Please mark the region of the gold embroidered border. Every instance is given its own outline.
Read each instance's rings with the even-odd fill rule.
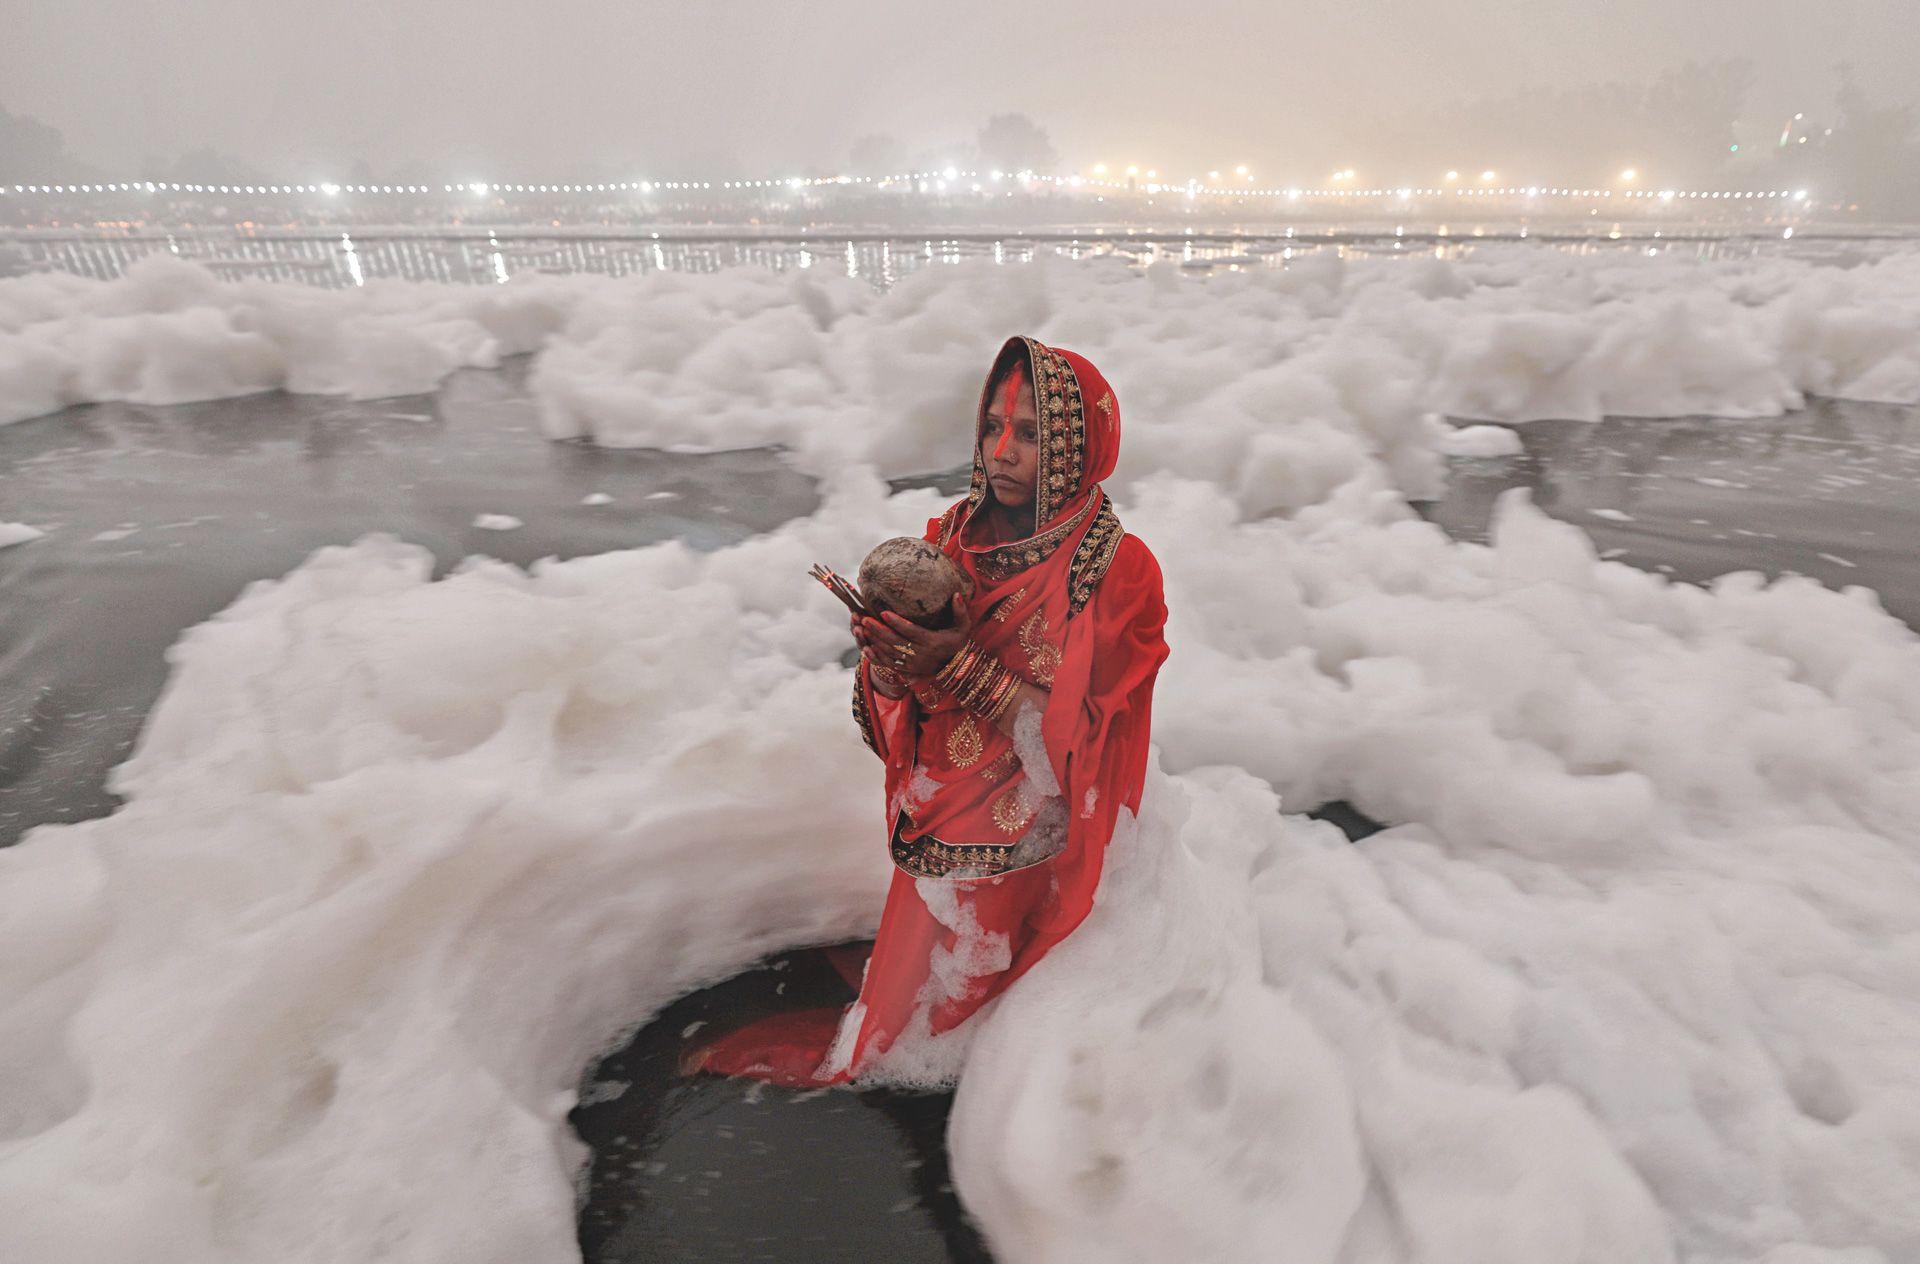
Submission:
[[[1089,497],[1080,509],[1059,525],[1041,534],[1007,544],[972,552],[981,573],[994,582],[1008,578],[1029,567],[1047,559],[1084,520],[1092,510],[1097,497]]]
[[[1111,564],[1124,532],[1110,501],[1103,493],[1099,513],[1075,552],[1069,566],[1069,617],[1084,608]]]
[[[913,840],[902,839],[897,821],[890,844],[891,858],[899,868],[917,877],[944,877],[958,869],[976,869],[988,876],[1007,871],[1015,843],[970,845],[948,844],[928,834]]]
[[[862,669],[856,665],[853,682],[852,713],[860,730],[864,742],[874,753],[879,754],[866,698],[865,685],[862,676]]]
[[[1085,444],[1085,418],[1079,383],[1070,363],[1058,352],[1032,339],[1025,339],[1032,364],[1038,427],[1039,450],[1036,486],[1036,522],[1046,522],[1079,483]]]

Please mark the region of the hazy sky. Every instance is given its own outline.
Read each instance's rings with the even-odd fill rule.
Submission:
[[[642,0],[184,0],[0,0],[0,105],[59,127],[78,156],[112,166],[210,145],[248,159],[279,179],[324,179],[356,155],[377,163],[493,156],[477,179],[562,179],[590,160],[629,164],[635,176],[769,174],[840,161],[863,132],[888,131],[913,148],[970,136],[990,112],[1025,111],[1045,126],[1068,164],[1139,161],[1179,173],[1246,160],[1268,171],[1367,159],[1364,120],[1426,114],[1449,103],[1548,85],[1644,80],[1688,60],[1749,59],[1756,75],[1747,113],[1766,120],[1831,104],[1835,63],[1846,59],[1876,97],[1911,101],[1920,64],[1920,0],[1291,0],[1287,3],[1145,3],[1141,0],[860,4],[844,0],[665,4]],[[1448,165],[1476,162],[1471,154],[1438,156]]]

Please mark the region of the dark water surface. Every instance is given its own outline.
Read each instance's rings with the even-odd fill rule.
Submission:
[[[1803,412],[1759,421],[1704,418],[1536,422],[1518,428],[1526,451],[1515,458],[1456,460],[1445,499],[1423,507],[1426,516],[1460,539],[1484,540],[1496,496],[1512,487],[1529,487],[1539,508],[1588,531],[1602,555],[1694,583],[1734,570],[1804,574],[1834,589],[1860,584],[1877,590],[1885,608],[1912,627],[1920,627],[1920,408],[1816,399]]]
[[[0,521],[27,521],[48,536],[0,553],[0,846],[40,823],[86,819],[112,810],[105,776],[130,748],[165,679],[164,652],[184,630],[229,604],[249,582],[284,575],[316,548],[381,530],[430,547],[442,569],[475,552],[522,564],[676,539],[716,548],[815,509],[815,487],[768,450],[701,456],[551,443],[540,434],[519,361],[498,372],[460,372],[432,397],[359,403],[275,394],[172,408],[101,404],[0,428]],[[595,1150],[579,1227],[587,1260],[977,1261],[989,1258],[953,1196],[944,1159],[948,1096],[841,1092],[798,1094],[713,1078],[682,1079],[676,1063],[685,1044],[785,1006],[842,1003],[850,993],[816,953],[800,952],[678,1002],[600,1065],[573,1123]],[[1526,425],[1521,457],[1458,461],[1447,497],[1422,511],[1460,538],[1483,539],[1496,494],[1523,485],[1546,512],[1579,524],[1620,560],[1692,581],[1747,567],[1877,588],[1893,614],[1920,625],[1920,409],[1822,402],[1797,415],[1764,421],[1638,420]],[[1374,826],[1337,803],[1319,813],[1360,837]],[[477,514],[509,514],[525,525],[503,533],[474,527]],[[930,481],[957,491],[965,473]]]

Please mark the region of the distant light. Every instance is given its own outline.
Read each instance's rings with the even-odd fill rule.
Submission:
[[[320,187],[321,191],[328,196],[337,196],[341,190],[338,184],[330,182],[325,182]]]
[[[1455,183],[1459,178],[1459,174],[1457,170],[1450,170],[1445,173],[1444,179],[1448,183]]]
[[[1093,166],[1092,170],[1095,175],[1104,176],[1108,170],[1106,163],[1097,163]]]
[[[1248,166],[1244,164],[1236,165],[1234,170],[1236,175],[1246,179],[1250,176],[1250,170]]]
[[[1736,142],[1730,146],[1729,152],[1737,153],[1740,147]]]
[[[1127,175],[1131,177],[1139,174],[1139,167],[1136,165],[1130,165],[1125,169]]]
[[[1219,181],[1221,174],[1219,171],[1209,171],[1206,178],[1210,181]]]
[[[474,195],[481,196],[485,196],[489,191],[489,185],[485,182],[473,182],[468,187]]]
[[[1149,168],[1146,174],[1149,179],[1157,178],[1157,170]]]
[[[1480,177],[1481,183],[1492,183],[1496,178],[1496,172],[1492,170],[1486,170],[1481,173]]]
[[[1637,179],[1638,173],[1636,168],[1629,167],[1620,173],[1620,178],[1622,182],[1630,183]]]
[[[1809,199],[1809,194],[1807,190],[1798,190],[1794,195],[1795,201],[1805,201]]]
[[[958,178],[958,169],[952,166],[948,166],[942,173],[945,179],[950,181]]]

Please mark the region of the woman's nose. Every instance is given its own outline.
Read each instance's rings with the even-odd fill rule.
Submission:
[[[999,440],[992,453],[992,458],[997,461],[1004,458],[1012,433],[1011,428],[1002,430]]]

